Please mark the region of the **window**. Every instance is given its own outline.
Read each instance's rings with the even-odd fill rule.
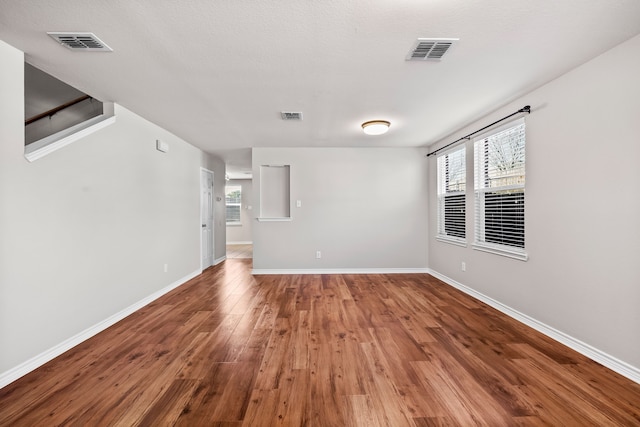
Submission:
[[[524,119],[495,130],[492,134],[474,140],[475,176],[474,182],[475,198],[475,235],[474,248],[520,259],[526,260],[525,243],[525,129]]]
[[[465,147],[460,148],[438,157],[437,164],[437,184],[438,206],[438,228],[437,239],[454,243],[465,244],[465,239],[466,235],[465,230],[466,176]]]
[[[226,212],[226,225],[241,225],[241,186],[225,186]]]

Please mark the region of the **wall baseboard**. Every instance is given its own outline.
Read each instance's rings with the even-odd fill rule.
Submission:
[[[53,347],[9,370],[0,374],[0,388],[4,387],[62,354],[86,340],[101,332],[138,310],[183,284],[202,273],[199,269],[146,297],[115,314],[58,344]]]
[[[226,256],[227,255],[223,256],[214,260],[212,266],[215,266],[226,260]]]
[[[308,274],[386,274],[421,273],[428,273],[431,271],[426,268],[346,268],[342,269],[252,269],[252,275],[271,275],[280,274],[284,275],[299,274],[307,275]]]
[[[639,384],[640,384],[640,369],[616,358],[602,351],[567,334],[541,322],[479,292],[431,269],[429,273],[447,284],[479,300],[503,313],[557,341],[627,378]]]
[[[229,241],[225,243],[228,245],[232,245],[249,244],[253,244],[253,242],[251,241]]]

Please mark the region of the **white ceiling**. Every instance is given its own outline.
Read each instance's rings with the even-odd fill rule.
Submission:
[[[636,0],[271,0],[36,0],[28,1],[0,0],[0,39],[25,52],[27,61],[101,101],[114,101],[170,131],[203,150],[224,157],[230,173],[250,169],[250,147],[294,147],[427,146],[633,36],[640,33],[640,1]],[[46,31],[91,31],[115,51],[109,53],[73,52],[52,41]],[[418,37],[460,38],[441,62],[404,61]],[[367,137],[361,132],[360,123],[374,119],[391,120],[391,130],[384,136]],[[279,111],[303,111],[303,122],[281,121]]]

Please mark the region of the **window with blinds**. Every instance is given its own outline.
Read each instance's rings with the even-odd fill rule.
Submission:
[[[465,244],[466,239],[465,225],[466,203],[466,173],[465,146],[439,156],[437,160],[437,185],[438,207],[438,231],[437,236],[438,240],[447,241],[453,243]]]
[[[474,248],[504,255],[519,259],[526,260],[525,243],[525,127],[524,118],[497,129],[488,135],[474,140],[474,157],[475,231]]]
[[[241,225],[241,186],[226,186],[225,189],[226,218],[226,225]]]

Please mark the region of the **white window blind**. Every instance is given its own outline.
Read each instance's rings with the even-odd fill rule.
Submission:
[[[438,206],[438,229],[437,238],[440,240],[450,241],[453,243],[464,243],[466,235],[465,226],[466,202],[466,169],[465,152],[466,148],[464,146],[439,156],[437,160],[437,184]]]
[[[226,225],[241,225],[241,186],[226,186],[225,189],[226,215]]]
[[[525,128],[524,118],[495,130],[490,134],[474,140],[474,153],[475,231],[474,248],[526,260],[525,241]]]

